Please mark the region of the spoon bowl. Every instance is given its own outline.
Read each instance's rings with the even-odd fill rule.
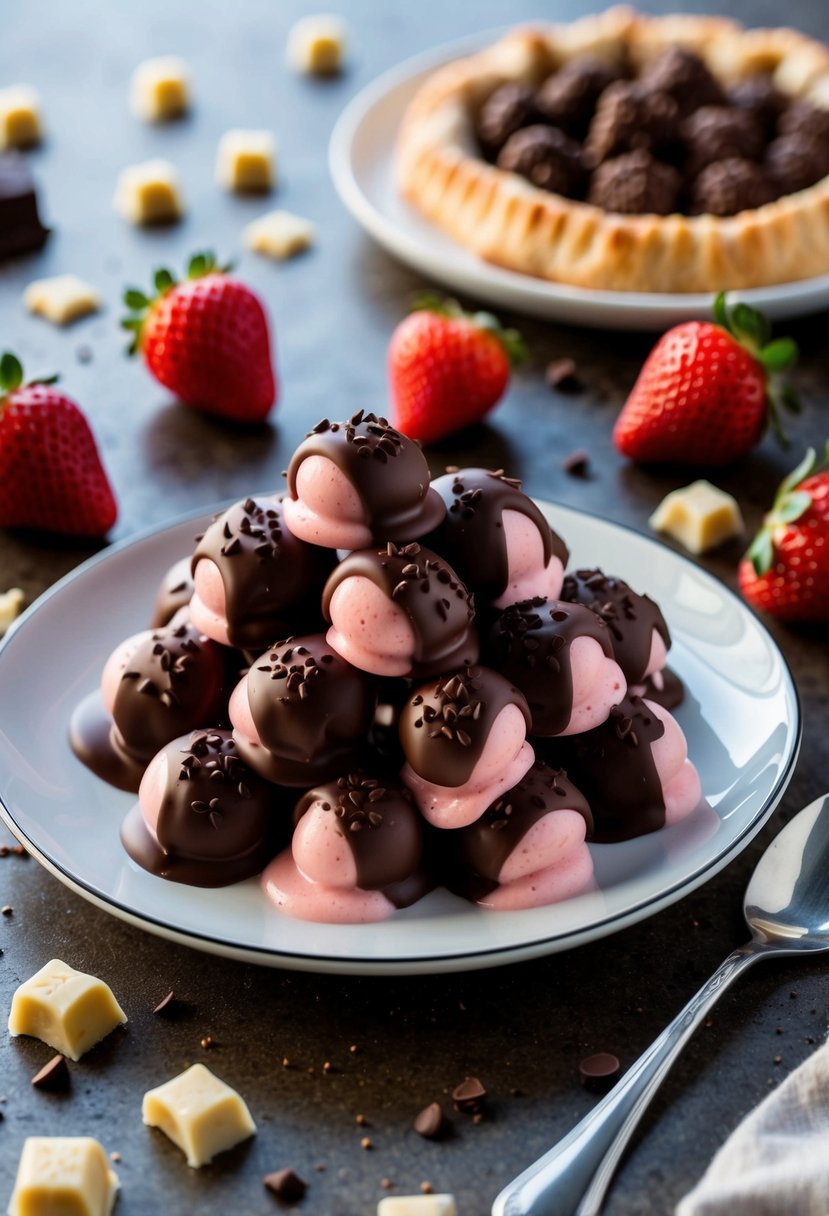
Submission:
[[[747,888],[744,901],[744,914],[755,943],[783,953],[829,950],[829,796],[823,796],[796,815],[782,830],[760,858]]]

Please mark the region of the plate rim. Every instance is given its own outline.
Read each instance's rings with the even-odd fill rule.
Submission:
[[[351,97],[334,124],[328,143],[328,168],[340,199],[362,228],[394,255],[419,269],[424,260],[415,236],[408,233],[383,212],[363,188],[354,169],[352,153],[354,140],[367,116],[391,92],[420,75],[480,49],[512,29],[514,25],[507,25],[452,40],[415,54],[386,69]],[[642,324],[641,313],[663,311],[667,318],[680,312],[709,314],[717,292],[670,293],[597,290],[550,281],[490,264],[479,258],[473,267],[461,271],[484,278],[495,275],[494,285],[513,296],[509,307],[521,307],[523,293],[528,293],[536,304],[545,301],[618,312],[620,323],[626,313],[631,325]],[[810,308],[825,307],[829,296],[829,273],[799,280],[733,291],[730,295],[737,299],[769,309],[769,294],[781,304],[804,295]],[[433,264],[440,260],[439,251],[427,253],[426,260]],[[518,23],[530,27],[554,22],[539,20]],[[459,251],[475,257],[466,247],[452,241]],[[593,324],[609,324],[604,316]],[[818,303],[812,296],[823,296]]]
[[[742,851],[770,818],[790,783],[799,755],[804,727],[800,694],[785,656],[759,615],[719,578],[688,557],[638,529],[606,518],[597,512],[573,508],[562,502],[534,497],[537,504],[592,518],[617,533],[632,534],[659,549],[664,549],[731,599],[760,629],[778,661],[794,710],[790,750],[761,809],[724,851],[658,895],[640,899],[620,913],[610,915],[581,928],[529,941],[457,953],[414,955],[403,958],[330,955],[239,944],[209,934],[177,928],[150,914],[140,913],[73,874],[32,841],[6,805],[0,789],[0,817],[13,834],[53,876],[94,905],[128,923],[162,937],[212,953],[274,967],[353,974],[402,974],[437,973],[453,966],[464,970],[481,969],[567,950],[607,936],[658,913],[713,878]],[[235,499],[185,512],[159,525],[149,526],[104,548],[73,568],[42,593],[13,623],[0,642],[0,660],[16,636],[50,599],[119,552],[225,510]],[[554,942],[556,948],[544,950]]]

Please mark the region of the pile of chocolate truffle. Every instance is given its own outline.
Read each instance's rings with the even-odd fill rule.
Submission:
[[[152,628],[125,640],[106,661],[100,688],[77,708],[70,727],[74,752],[100,777],[140,796],[121,827],[122,842],[135,862],[162,878],[204,886],[225,885],[259,874],[268,899],[287,915],[324,922],[362,923],[383,919],[440,884],[490,909],[517,909],[549,904],[590,888],[593,862],[586,843],[625,840],[679,821],[699,803],[702,791],[681,730],[669,711],[681,697],[681,684],[665,667],[670,635],[658,606],[617,578],[584,568],[564,575],[569,552],[534,502],[504,472],[454,468],[432,482],[420,447],[374,414],[361,411],[344,422],[321,421],[297,448],[287,473],[287,493],[239,501],[212,521],[193,552],[168,571],[159,593]]]
[[[689,49],[672,46],[646,65],[639,76],[587,55],[571,59],[535,89],[514,83],[501,85],[486,99],[477,116],[477,135],[482,154],[500,168],[520,174],[538,187],[618,213],[733,215],[811,186],[829,173],[829,112],[779,92],[767,76],[752,76],[727,89],[712,74],[702,59]]]

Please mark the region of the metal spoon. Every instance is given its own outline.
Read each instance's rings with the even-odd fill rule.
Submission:
[[[752,940],[729,955],[716,972],[610,1092],[566,1137],[513,1181],[495,1199],[491,1216],[597,1216],[619,1159],[644,1112],[678,1054],[720,995],[755,961],[773,956],[808,954],[829,950],[829,793],[799,812],[782,830],[762,855],[749,883],[744,900],[744,912]]]

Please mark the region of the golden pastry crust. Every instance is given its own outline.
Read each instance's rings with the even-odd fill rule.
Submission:
[[[639,68],[670,46],[680,44],[699,53],[719,80],[729,84],[759,72],[769,72],[780,91],[829,109],[829,49],[792,29],[747,29],[726,18],[684,15],[650,19],[624,7],[566,25],[518,29],[488,49],[435,71],[408,106],[398,137],[395,171],[401,193],[431,221],[487,261],[532,276],[589,289],[644,292],[704,292],[779,284],[829,273],[829,176],[804,190],[734,216],[621,215],[542,190],[516,174],[499,169],[480,158],[474,135],[474,114],[492,91],[505,82],[519,82],[534,87],[569,58],[588,52],[615,64],[625,58]]]

